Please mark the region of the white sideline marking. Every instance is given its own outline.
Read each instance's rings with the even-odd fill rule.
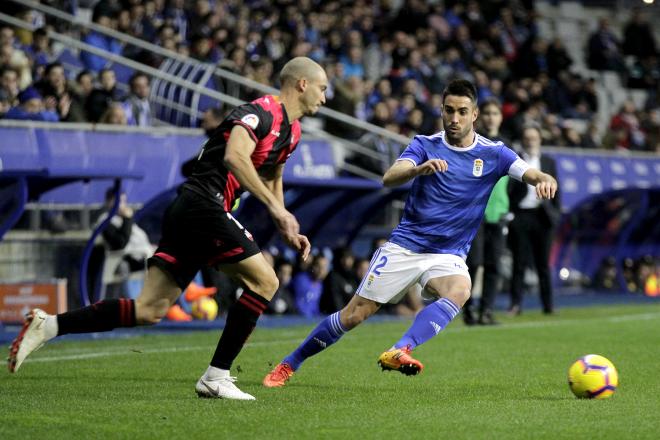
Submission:
[[[115,350],[110,350],[98,352],[74,354],[57,356],[39,357],[26,359],[25,362],[51,362],[71,360],[91,359],[95,358],[117,356],[123,356],[137,354],[153,354],[196,351],[211,350],[215,348],[211,345],[203,346],[178,347],[166,348],[143,349],[127,348],[123,348]],[[266,346],[279,344],[300,342],[300,339],[292,339],[288,340],[268,341],[248,343],[244,347]]]
[[[447,328],[445,332],[473,331],[476,329],[480,329],[488,331],[511,330],[567,325],[602,321],[615,323],[638,320],[648,320],[660,318],[660,312],[651,313],[631,314],[607,317],[550,321],[539,321],[509,324],[495,326]],[[115,350],[108,350],[100,352],[84,353],[55,356],[40,357],[27,359],[25,362],[53,362],[71,360],[93,359],[102,357],[123,356],[135,354],[153,354],[210,350],[214,348],[210,345],[200,346],[180,347],[144,349],[140,350],[123,347]],[[267,346],[281,344],[287,344],[300,343],[303,339],[285,339],[287,340],[266,341],[247,343],[244,347]]]

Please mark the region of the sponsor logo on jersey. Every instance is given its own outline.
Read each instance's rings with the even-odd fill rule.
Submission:
[[[274,137],[278,137],[280,136],[280,132],[275,130],[271,130],[271,135],[276,136]]]
[[[473,175],[476,177],[481,177],[483,172],[483,167],[484,163],[482,159],[476,159],[474,160],[473,171]]]
[[[241,120],[241,122],[253,129],[256,129],[259,123],[259,118],[257,115],[253,114],[249,114],[244,116]]]

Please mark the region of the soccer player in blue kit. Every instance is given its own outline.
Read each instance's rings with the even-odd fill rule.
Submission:
[[[475,87],[467,80],[453,80],[443,92],[443,122],[445,130],[431,136],[416,136],[383,178],[384,186],[397,186],[413,180],[403,217],[385,244],[374,253],[368,271],[353,297],[343,309],[325,318],[294,351],[284,358],[262,381],[265,387],[282,387],[305,360],[334,344],[347,332],[375,313],[384,303],[397,303],[412,285],[419,283],[423,288],[423,296],[434,301],[420,311],[409,329],[391,348],[380,355],[378,363],[383,370],[395,370],[407,375],[416,375],[424,369],[423,364],[411,355],[413,349],[435,336],[450,323],[470,296],[471,282],[465,260],[484,213],[490,193],[500,177],[506,175],[535,187],[537,197],[546,199],[553,198],[557,189],[557,182],[552,176],[532,168],[503,143],[492,141],[476,133],[472,127],[479,114]]]

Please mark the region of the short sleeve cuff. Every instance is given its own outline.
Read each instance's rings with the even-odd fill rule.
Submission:
[[[530,168],[530,165],[520,158],[517,158],[511,165],[508,171],[508,175],[513,178],[519,181],[523,181],[522,177],[526,171]]]
[[[401,157],[397,159],[397,163],[399,161],[408,161],[412,163],[414,167],[418,165],[415,160],[409,157]]]
[[[244,128],[248,133],[254,142],[257,143],[258,139],[252,128],[240,120],[235,120],[231,122],[235,125],[238,125]]]

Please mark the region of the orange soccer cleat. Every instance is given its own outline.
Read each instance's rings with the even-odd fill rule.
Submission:
[[[423,364],[419,361],[413,358],[410,354],[412,351],[409,345],[403,348],[386,351],[381,354],[378,360],[378,364],[382,369],[383,371],[388,370],[394,370],[406,375],[415,375],[421,373],[424,368]]]
[[[216,287],[205,287],[198,284],[194,282],[191,282],[186,289],[184,297],[186,301],[191,303],[198,299],[202,297],[209,297],[214,295],[218,292]]]
[[[263,385],[270,388],[279,387],[283,387],[289,379],[294,373],[293,369],[286,363],[280,363],[265,377],[263,381]]]
[[[169,308],[166,315],[166,319],[171,321],[184,322],[192,321],[192,316],[186,313],[180,305],[175,304]]]

